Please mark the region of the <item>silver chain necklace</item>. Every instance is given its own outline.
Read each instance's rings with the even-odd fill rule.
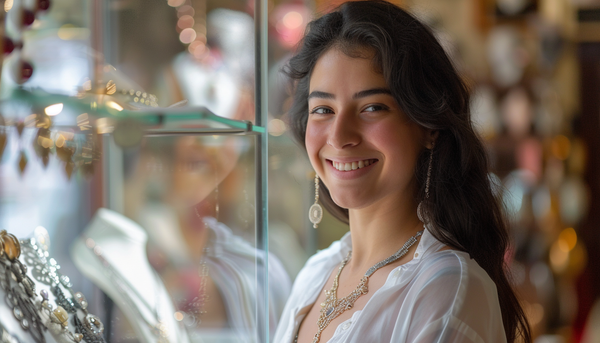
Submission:
[[[339,277],[343,269],[350,259],[352,254],[352,250],[349,251],[347,256],[342,262],[336,275],[331,289],[325,291],[326,295],[325,303],[321,303],[320,315],[317,324],[317,332],[313,339],[313,343],[319,343],[321,334],[331,322],[345,311],[352,309],[356,300],[361,296],[368,293],[368,282],[370,277],[379,269],[387,265],[396,261],[408,253],[408,250],[417,242],[417,238],[422,235],[423,231],[418,231],[415,235],[410,238],[405,243],[397,252],[385,259],[377,263],[370,268],[368,270],[362,278],[357,288],[345,297],[337,299],[337,291],[339,284]],[[298,335],[296,335],[294,343],[297,343]]]

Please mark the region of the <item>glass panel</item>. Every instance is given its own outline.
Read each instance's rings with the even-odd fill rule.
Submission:
[[[0,255],[0,297],[10,299],[0,304],[0,332],[23,342],[41,342],[41,327],[47,328],[44,341],[127,342],[265,342],[274,331],[289,291],[290,279],[279,261],[265,252],[266,222],[259,219],[266,213],[255,199],[266,201],[262,170],[265,127],[255,125],[255,64],[253,7],[243,2],[180,0],[157,1],[115,0],[58,0],[24,1],[6,1],[6,33],[15,47],[3,62],[0,113],[0,229],[4,229],[0,242],[6,253]],[[15,257],[13,234],[20,239],[21,256]],[[31,284],[36,286],[35,294],[25,292]],[[33,15],[32,23],[21,22]]]

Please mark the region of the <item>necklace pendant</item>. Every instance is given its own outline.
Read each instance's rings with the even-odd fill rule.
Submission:
[[[334,309],[333,307],[329,307],[326,311],[325,315],[328,316],[332,313]]]

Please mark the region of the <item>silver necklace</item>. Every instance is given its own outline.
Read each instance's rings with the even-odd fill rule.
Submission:
[[[336,275],[331,289],[325,291],[326,295],[325,303],[321,303],[320,315],[317,323],[317,332],[313,339],[313,343],[319,343],[322,331],[336,318],[344,312],[352,309],[356,300],[363,295],[368,294],[368,282],[370,277],[379,269],[387,265],[396,261],[408,253],[408,250],[417,242],[417,238],[422,235],[423,231],[419,231],[413,236],[396,252],[387,258],[377,263],[370,268],[368,270],[362,278],[357,288],[344,298],[337,298],[337,291],[339,284],[339,277],[343,269],[350,259],[353,251],[351,249],[348,254],[341,264]],[[297,343],[298,335],[296,335],[295,342]]]

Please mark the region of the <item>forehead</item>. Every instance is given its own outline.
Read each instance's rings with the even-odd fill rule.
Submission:
[[[374,54],[368,50],[356,51],[355,57],[349,56],[337,48],[331,48],[324,53],[317,61],[311,74],[309,88],[310,92],[317,90],[335,94],[347,91],[355,92],[370,88],[387,88],[387,84],[382,73],[378,72],[375,67],[373,58]]]

